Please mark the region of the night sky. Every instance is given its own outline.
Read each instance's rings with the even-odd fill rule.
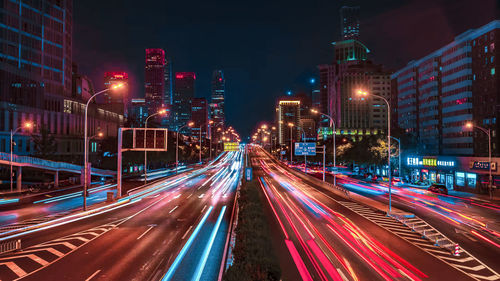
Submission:
[[[478,27],[500,17],[498,0],[386,0],[342,1],[328,0],[290,1],[257,0],[253,1],[163,0],[76,0],[74,8],[73,60],[78,64],[81,73],[88,75],[93,80],[96,90],[102,88],[104,71],[128,71],[131,80],[130,91],[132,97],[144,97],[144,62],[145,48],[163,48],[172,59],[174,71],[193,71],[197,74],[196,95],[202,97],[210,97],[210,80],[212,71],[217,68],[223,69],[226,77],[226,121],[244,136],[248,136],[258,122],[265,120],[272,121],[276,97],[286,94],[286,90],[299,91],[310,91],[309,79],[317,76],[316,65],[330,62],[332,58],[331,42],[340,39],[339,8],[344,5],[361,5],[361,39],[372,52],[371,59],[394,70],[404,65],[410,60],[423,56],[453,40],[454,36],[469,29]]]

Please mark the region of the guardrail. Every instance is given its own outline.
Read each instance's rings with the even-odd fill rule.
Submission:
[[[83,166],[64,162],[60,162],[42,159],[34,157],[26,156],[13,155],[12,161],[18,163],[28,164],[46,167],[56,170],[68,170],[81,171],[82,167]],[[113,171],[95,168],[91,168],[93,173],[101,174],[106,175],[112,175],[117,173]],[[6,161],[10,161],[10,153],[0,152],[0,160]]]
[[[425,221],[416,216],[412,218],[408,218],[401,215],[393,214],[389,215],[394,218],[403,224],[408,227],[413,231],[422,235],[422,237],[434,243],[434,245],[445,249],[453,253],[455,252],[455,248],[458,244],[453,241],[440,232],[430,225]]]
[[[19,239],[17,240],[9,241],[2,243],[0,243],[0,254],[7,253],[7,252],[16,251],[21,249],[21,240]]]

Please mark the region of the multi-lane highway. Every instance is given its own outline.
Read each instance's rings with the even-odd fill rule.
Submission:
[[[22,251],[0,256],[0,280],[54,280],[55,275],[59,280],[215,280],[219,274],[225,250],[228,227],[232,214],[236,188],[240,181],[242,152],[231,152],[222,155],[215,161],[205,167],[194,169],[162,181],[153,183],[123,199],[111,208],[102,208],[72,222],[45,227],[41,230],[22,235],[16,234],[22,241]]]
[[[308,280],[475,280],[495,280],[500,276],[483,266],[482,261],[473,256],[463,254],[458,257],[431,242],[394,219],[381,212],[349,200],[335,192],[329,187],[285,167],[269,157],[263,150],[257,148],[252,161],[275,218],[277,227],[302,278]]]

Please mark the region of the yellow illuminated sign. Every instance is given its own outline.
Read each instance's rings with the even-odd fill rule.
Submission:
[[[239,149],[239,143],[237,142],[224,142],[224,151],[238,151]]]
[[[437,159],[433,158],[423,158],[422,163],[425,166],[437,167]]]

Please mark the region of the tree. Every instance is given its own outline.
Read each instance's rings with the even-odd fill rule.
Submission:
[[[40,158],[47,159],[52,159],[55,154],[57,150],[57,143],[54,137],[46,127],[42,127],[39,134],[33,134],[31,138],[34,144],[35,156]]]

